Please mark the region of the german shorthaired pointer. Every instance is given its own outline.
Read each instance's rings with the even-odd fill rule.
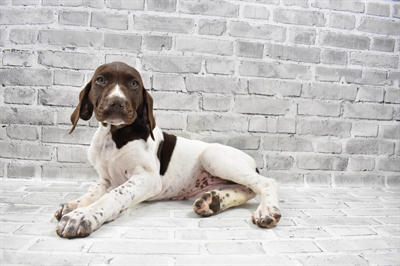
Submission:
[[[80,93],[78,105],[71,116],[72,127],[70,134],[74,131],[79,119],[89,120],[93,113],[100,123],[89,148],[88,158],[100,177],[100,181],[89,188],[88,192],[76,200],[60,205],[54,216],[59,222],[56,231],[59,236],[67,238],[86,237],[106,222],[116,219],[122,211],[133,205],[144,201],[163,200],[179,200],[196,197],[193,207],[195,212],[201,216],[209,216],[217,214],[229,208],[243,204],[257,195],[260,195],[260,204],[252,217],[252,222],[260,227],[272,228],[280,220],[279,201],[279,189],[276,181],[259,175],[255,161],[248,155],[236,149],[218,144],[211,144],[179,137],[162,132],[156,125],[153,115],[153,99],[145,89],[139,71],[121,62],[115,62],[98,66],[91,80]]]

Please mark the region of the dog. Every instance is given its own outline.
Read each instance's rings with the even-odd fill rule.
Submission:
[[[103,224],[117,218],[121,212],[131,206],[144,201],[195,199],[193,207],[195,213],[205,217],[217,214],[229,208],[243,204],[259,194],[260,204],[252,216],[252,222],[262,228],[270,228],[276,225],[281,217],[279,206],[279,187],[275,180],[260,175],[255,162],[250,156],[234,148],[216,143],[211,144],[195,140],[191,140],[166,133],[156,126],[153,110],[153,99],[144,87],[140,74],[136,69],[122,62],[114,62],[98,66],[91,80],[80,92],[78,105],[71,115],[72,128],[69,133],[73,132],[79,119],[88,120],[94,115],[99,122],[99,126],[93,137],[88,153],[88,159],[100,177],[99,182],[91,186],[86,194],[73,201],[60,205],[55,214],[55,218],[59,221],[56,232],[60,237],[69,238],[86,237],[96,230]]]

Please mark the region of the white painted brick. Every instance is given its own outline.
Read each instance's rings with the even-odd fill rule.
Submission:
[[[252,132],[266,132],[267,130],[267,119],[264,117],[252,116],[249,121],[249,131]]]
[[[185,91],[186,89],[184,79],[182,76],[174,75],[155,75],[153,79],[153,87],[155,90],[170,91]]]
[[[378,133],[378,125],[369,123],[354,123],[352,129],[352,133],[354,136],[369,137],[376,137]]]
[[[190,37],[177,37],[175,40],[175,49],[185,52],[189,52],[209,54],[222,55],[233,55],[233,45],[231,41],[226,41],[220,40],[220,41]]]
[[[203,108],[204,110],[215,111],[227,111],[231,108],[231,104],[233,101],[233,97],[231,96],[222,96],[218,95],[218,96],[208,94],[204,94],[203,97]]]
[[[37,140],[38,138],[38,133],[36,128],[31,126],[26,126],[22,125],[22,126],[15,125],[13,126],[9,126],[6,128],[7,136],[12,139],[27,140]]]

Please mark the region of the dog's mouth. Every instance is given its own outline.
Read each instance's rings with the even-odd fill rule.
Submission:
[[[136,112],[132,111],[123,111],[125,112],[119,111],[120,112],[114,111],[110,112],[110,111],[99,108],[97,108],[95,114],[97,120],[103,123],[110,124],[116,126],[127,125],[131,124],[136,120],[137,116]]]

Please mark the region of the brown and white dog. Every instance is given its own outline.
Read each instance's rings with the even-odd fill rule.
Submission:
[[[144,87],[140,74],[137,70],[121,62],[115,62],[98,66],[91,80],[80,93],[78,105],[71,116],[72,127],[70,134],[74,130],[79,119],[89,120],[93,113],[100,123],[91,143],[88,154],[89,160],[99,175],[100,181],[89,189],[87,193],[76,200],[60,205],[54,216],[60,221],[56,229],[58,235],[65,238],[86,237],[106,222],[116,219],[121,212],[130,206],[144,201],[163,200],[179,200],[195,197],[194,210],[198,215],[205,216],[213,215],[232,207],[243,204],[257,195],[260,197],[260,204],[252,217],[252,222],[263,228],[271,228],[280,220],[279,201],[279,189],[276,180],[261,176],[258,172],[255,161],[248,155],[236,149],[218,144],[211,144],[174,136],[161,131],[156,125],[153,115],[153,100]]]

